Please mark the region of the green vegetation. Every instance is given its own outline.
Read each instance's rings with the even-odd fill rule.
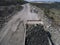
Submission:
[[[23,9],[23,7],[19,5],[16,5],[16,10],[19,11]]]
[[[25,0],[17,0],[17,2],[23,2]]]
[[[13,5],[20,4],[21,5],[27,3],[26,1],[22,0],[1,0],[0,2],[0,6],[4,5],[4,6],[8,5],[12,5],[13,3]]]
[[[57,2],[53,3],[49,3],[51,4],[45,3],[31,3],[31,4],[36,6],[40,8],[40,9],[44,11],[44,15],[46,15],[49,19],[53,19],[51,20],[56,24],[60,25],[60,2]]]
[[[23,4],[28,3],[26,1],[22,0],[16,0],[16,2],[20,4]]]

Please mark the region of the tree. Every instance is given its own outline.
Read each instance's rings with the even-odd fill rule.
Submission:
[[[17,0],[17,2],[23,2],[25,0]]]

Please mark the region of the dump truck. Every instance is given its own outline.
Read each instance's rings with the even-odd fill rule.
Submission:
[[[53,45],[52,40],[51,40],[51,37],[49,37],[50,33],[48,35],[47,32],[44,31],[44,29],[42,29],[44,24],[43,21],[40,20],[27,20],[27,22],[26,22],[26,38],[25,38],[25,45],[30,45],[31,42],[31,45],[33,45],[35,43],[37,44],[39,40],[40,44],[42,43],[42,45],[45,44],[45,45]],[[38,40],[37,42],[35,42],[36,40],[35,41],[31,39],[32,37],[33,39],[38,39],[39,36],[38,35],[40,35],[41,34],[40,38],[42,37],[42,39]],[[44,40],[44,42],[47,42],[47,43],[44,43],[41,40]],[[38,37],[35,38],[34,36],[37,35]],[[39,32],[38,30],[40,30]],[[32,43],[33,41],[34,43]],[[37,35],[37,34],[39,34]],[[32,36],[30,37],[30,36]],[[36,28],[36,29],[35,29]],[[36,32],[36,33],[35,32]],[[35,33],[35,34],[34,33]],[[44,34],[44,35],[43,34]],[[44,38],[43,38],[44,37]],[[46,39],[45,39],[46,38]],[[41,41],[41,42],[40,42]]]

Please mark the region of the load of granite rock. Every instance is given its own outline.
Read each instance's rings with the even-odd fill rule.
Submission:
[[[34,27],[33,28],[28,30],[26,33],[25,45],[49,45],[48,35],[46,31],[45,32],[43,26],[39,25],[38,25]]]

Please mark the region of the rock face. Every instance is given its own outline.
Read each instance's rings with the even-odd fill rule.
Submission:
[[[25,45],[49,45],[48,36],[46,31],[44,31],[43,26],[39,25],[35,27],[34,26],[31,30],[30,28],[26,33],[26,36]]]

